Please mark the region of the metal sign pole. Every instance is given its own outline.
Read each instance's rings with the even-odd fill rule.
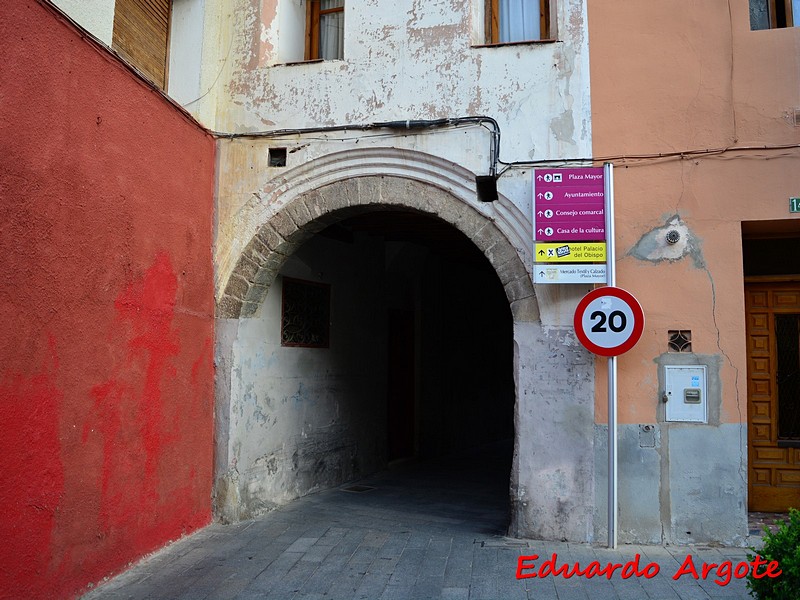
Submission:
[[[618,516],[617,503],[617,387],[617,356],[610,356],[608,360],[607,374],[608,378],[608,547],[614,550],[617,546],[617,520]],[[605,229],[607,248],[607,261],[606,270],[608,286],[616,287],[615,255],[614,205],[613,192],[613,165],[605,162],[604,167]]]

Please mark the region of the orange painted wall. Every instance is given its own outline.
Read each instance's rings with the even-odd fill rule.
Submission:
[[[0,317],[0,556],[0,598],[67,598],[170,541],[210,523],[213,434],[213,271],[211,253],[215,141],[197,124],[136,77],[112,55],[84,37],[43,2],[16,0],[0,4]]]
[[[741,221],[793,219],[788,228],[800,231],[800,215],[789,215],[789,196],[800,196],[800,128],[793,123],[794,109],[800,109],[800,28],[751,32],[747,2],[676,0],[645,2],[634,0],[588,0],[589,20],[593,149],[594,157],[610,157],[615,166],[618,285],[636,294],[643,306],[648,322],[640,344],[619,360],[619,418],[622,423],[654,423],[658,401],[657,368],[653,359],[666,352],[668,329],[691,329],[694,353],[722,356],[722,423],[747,420]],[[688,225],[697,251],[678,260],[644,261],[630,254],[641,237],[663,225],[675,214]],[[598,362],[597,421],[606,422],[604,365]],[[757,149],[791,144],[791,148]]]

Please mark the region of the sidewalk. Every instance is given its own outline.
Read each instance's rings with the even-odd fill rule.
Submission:
[[[83,597],[87,600],[112,599],[294,599],[481,599],[591,600],[749,599],[744,580],[734,578],[724,587],[713,582],[724,578],[714,570],[706,580],[695,580],[689,573],[675,580],[671,579],[690,553],[699,572],[703,563],[746,562],[746,550],[736,548],[635,546],[622,544],[616,551],[596,545],[505,539],[507,470],[493,477],[482,477],[473,460],[429,463],[392,470],[351,485],[307,496],[257,519],[232,525],[215,524],[164,549]],[[639,555],[640,572],[650,563],[648,574],[660,571],[650,579],[642,575],[623,579],[618,568],[611,577],[578,575],[516,579],[519,556],[539,555],[525,560],[523,574],[535,573],[555,552],[558,566],[579,562],[581,570],[592,562],[624,564]]]

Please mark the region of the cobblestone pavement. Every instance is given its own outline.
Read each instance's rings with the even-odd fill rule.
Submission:
[[[597,545],[510,539],[504,536],[507,523],[507,463],[498,468],[494,462],[465,457],[457,460],[407,464],[350,485],[306,496],[262,517],[232,525],[213,524],[155,554],[85,596],[85,600],[116,599],[257,599],[261,600],[396,599],[502,599],[571,600],[576,599],[685,600],[749,598],[743,579],[733,579],[725,586],[713,581],[725,577],[714,570],[704,579],[695,580],[689,573],[673,581],[673,577],[690,555],[699,573],[702,563],[738,563],[747,559],[744,548],[680,547],[621,545],[616,551]],[[617,569],[609,580],[604,576],[552,576],[516,579],[519,556],[539,556],[526,560],[524,574],[533,573],[556,553],[557,565],[579,563],[582,569],[592,561],[623,564],[638,557],[640,571],[653,562],[659,572],[651,578],[635,575],[625,579]]]

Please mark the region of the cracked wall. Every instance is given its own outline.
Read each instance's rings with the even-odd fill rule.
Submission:
[[[686,543],[716,542],[742,544],[747,534],[747,366],[742,248],[742,222],[760,222],[764,231],[777,228],[800,230],[800,223],[791,223],[786,203],[800,188],[799,152],[782,146],[800,143],[800,130],[785,121],[786,108],[797,104],[800,76],[796,61],[800,29],[751,32],[746,3],[669,1],[656,4],[588,1],[590,27],[594,155],[614,157],[617,240],[617,283],[637,296],[646,314],[646,327],[639,345],[619,359],[620,491],[620,539],[627,541]],[[711,412],[707,424],[665,423],[661,400],[663,365],[697,363],[709,367]],[[599,368],[597,385],[598,447],[606,447],[606,369]],[[692,353],[668,353],[668,330],[691,330]],[[597,468],[598,511],[606,495],[606,471],[599,456]],[[639,434],[641,426],[653,427],[656,445],[641,446]],[[678,234],[676,244],[666,241],[671,230]],[[737,147],[761,147],[761,151],[731,150]],[[619,36],[618,31],[637,31],[635,36]]]

